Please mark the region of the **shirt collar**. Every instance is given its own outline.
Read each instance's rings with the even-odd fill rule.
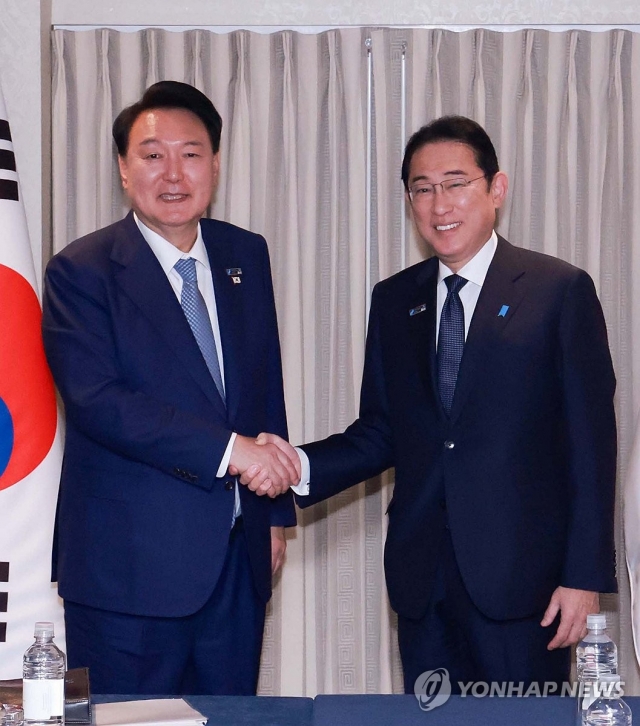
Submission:
[[[489,239],[471,259],[459,270],[457,274],[480,287],[482,287],[497,247],[497,235],[494,229]],[[438,284],[446,277],[454,272],[441,261],[439,261]]]
[[[203,240],[200,223],[198,226],[197,237],[193,246],[188,253],[184,253],[160,235],[145,225],[134,211],[134,218],[137,225],[146,242],[148,243],[162,267],[167,276],[178,261],[183,258],[191,257],[202,264],[208,270],[210,270],[210,263]]]

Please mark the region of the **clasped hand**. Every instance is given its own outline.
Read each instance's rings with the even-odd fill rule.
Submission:
[[[234,443],[230,460],[229,473],[235,476],[239,475],[241,483],[261,496],[266,495],[272,498],[286,492],[290,486],[299,484],[301,473],[300,459],[294,448],[286,441],[277,435],[261,433],[256,439],[238,435]]]

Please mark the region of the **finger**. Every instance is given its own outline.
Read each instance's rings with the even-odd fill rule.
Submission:
[[[285,556],[285,548],[279,549],[273,553],[272,562],[272,574],[275,575],[281,568],[284,562]]]
[[[570,631],[570,627],[562,618],[555,636],[550,642],[547,647],[549,651],[550,650],[556,649],[561,647],[565,647],[568,643],[567,642]]]
[[[299,480],[299,475],[290,457],[280,449],[276,447],[277,453],[277,458],[284,470],[283,474],[287,481],[288,482],[293,482]]]
[[[250,485],[253,480],[261,473],[261,466],[258,464],[254,464],[249,467],[245,471],[240,478],[240,482],[244,485],[253,488]]]
[[[559,611],[559,604],[553,596],[544,614],[543,618],[541,622],[541,626],[546,627],[552,624],[557,615]]]
[[[233,476],[237,476],[240,473],[236,466],[230,465],[228,468],[228,473]]]
[[[277,487],[274,486],[273,481],[268,477],[260,486],[256,491],[257,494],[261,496],[266,495],[270,496],[272,498],[279,493]]]
[[[257,493],[259,493],[260,488],[269,477],[269,472],[265,469],[260,469],[258,473],[248,481],[247,485],[249,489]]]
[[[278,455],[274,455],[272,461],[270,469],[270,476],[273,484],[278,489],[280,493],[288,489],[295,475],[290,462],[283,454],[279,453]]]
[[[575,622],[572,627],[568,637],[566,641],[566,646],[570,646],[578,643],[586,634],[586,629],[583,629],[581,622]]]
[[[273,436],[265,432],[261,432],[255,440],[258,445],[264,445],[268,443],[274,443],[272,440]]]

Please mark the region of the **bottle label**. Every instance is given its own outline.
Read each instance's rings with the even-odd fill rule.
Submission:
[[[64,679],[23,679],[23,700],[24,718],[31,720],[47,719],[64,716]]]

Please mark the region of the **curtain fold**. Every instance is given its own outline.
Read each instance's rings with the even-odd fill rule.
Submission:
[[[122,216],[126,208],[110,136],[114,116],[154,81],[166,78],[192,82],[211,98],[223,117],[220,184],[210,214],[265,235],[270,249],[279,319],[290,433],[293,443],[313,440],[343,429],[357,414],[368,302],[367,271],[373,283],[430,254],[408,222],[399,170],[406,136],[439,115],[457,113],[472,116],[487,128],[510,180],[508,200],[500,215],[498,230],[513,243],[566,259],[592,274],[604,308],[618,380],[617,406],[620,446],[619,478],[626,476],[640,394],[640,314],[633,279],[640,267],[640,206],[637,202],[640,179],[640,36],[626,30],[550,32],[533,28],[503,33],[480,28],[459,32],[440,29],[340,28],[314,35],[285,30],[268,35],[242,30],[220,35],[199,28],[178,33],[156,28],[130,33],[113,30],[53,31],[53,250]],[[387,504],[394,484],[392,471],[298,515],[299,527],[289,533],[288,559],[269,608],[260,681],[261,694],[303,695],[400,691],[402,682],[395,635],[395,618],[388,605],[382,572]],[[617,529],[620,595],[604,600],[620,650],[621,669],[631,693],[640,693],[640,683],[633,651],[629,583],[623,564],[622,506],[617,504]],[[371,157],[371,250],[366,249],[367,154]],[[367,38],[371,41],[373,88],[371,110],[367,106]],[[367,150],[367,114],[372,118],[372,148]],[[406,94],[406,133],[401,101]]]

